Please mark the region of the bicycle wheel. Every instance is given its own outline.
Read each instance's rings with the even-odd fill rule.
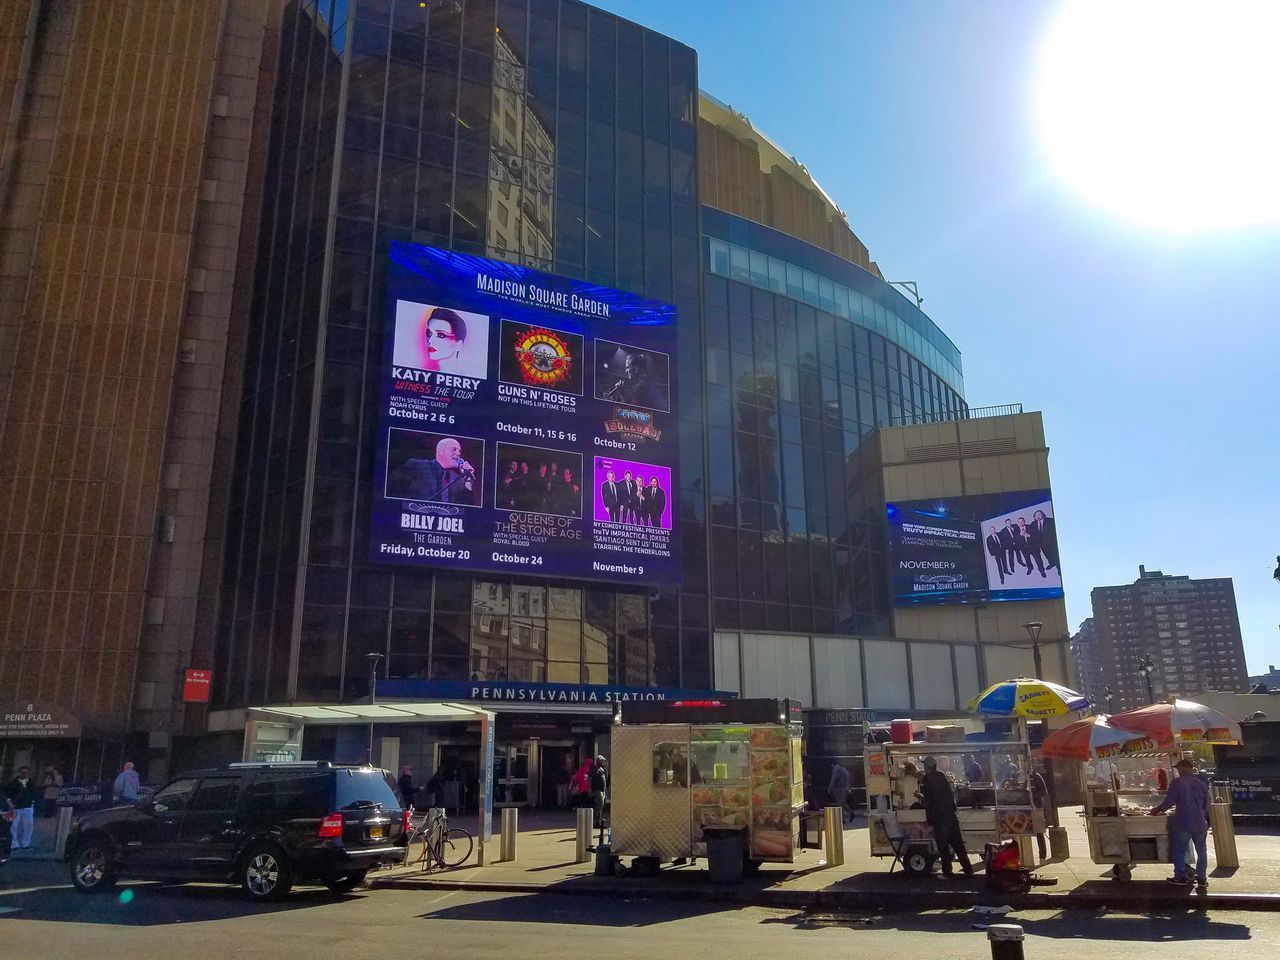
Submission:
[[[464,829],[455,827],[448,830],[440,845],[439,852],[440,862],[447,867],[459,867],[470,857],[474,843],[472,835]]]

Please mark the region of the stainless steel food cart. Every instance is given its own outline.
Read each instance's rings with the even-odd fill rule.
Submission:
[[[712,701],[639,701],[622,704],[620,720],[611,732],[611,852],[614,857],[634,856],[633,867],[650,868],[680,858],[702,857],[707,855],[704,828],[740,830],[747,867],[767,861],[792,862],[800,845],[801,813],[804,808],[801,711],[797,701],[769,699],[727,699]]]
[[[1174,768],[1180,757],[1180,751],[1119,754],[1080,764],[1085,799],[1084,814],[1091,858],[1095,864],[1112,864],[1111,878],[1121,881],[1130,880],[1133,864],[1171,863],[1171,845],[1168,816],[1150,816],[1150,810],[1163,801],[1169,783],[1176,775]]]
[[[956,792],[957,815],[965,845],[971,854],[980,855],[984,845],[1012,839],[1018,841],[1024,865],[1034,862],[1030,838],[1045,830],[1044,812],[1032,804],[1029,777],[1032,767],[1031,747],[1025,739],[992,741],[881,743],[867,745],[865,754],[871,856],[896,858],[910,874],[931,874],[939,852],[918,791],[924,775],[924,758],[931,755]]]

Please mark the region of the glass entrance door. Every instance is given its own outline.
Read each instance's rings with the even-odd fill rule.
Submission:
[[[494,745],[494,805],[499,807],[514,806],[526,806],[530,801],[531,744],[527,741]]]

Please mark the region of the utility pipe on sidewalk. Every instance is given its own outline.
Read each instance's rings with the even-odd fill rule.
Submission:
[[[824,827],[827,867],[834,867],[842,866],[845,861],[844,851],[843,814],[843,808],[839,806],[829,806],[824,808]]]
[[[518,808],[510,807],[502,809],[500,851],[500,859],[505,862],[514,862],[517,858],[518,816]]]
[[[576,811],[576,844],[575,863],[589,862],[591,856],[590,852],[593,821],[593,810],[588,807],[579,807]]]

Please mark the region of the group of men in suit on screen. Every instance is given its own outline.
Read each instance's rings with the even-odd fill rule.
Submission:
[[[506,474],[502,476],[496,505],[500,508],[529,512],[546,513],[577,518],[581,516],[581,489],[572,468],[560,466],[548,458],[534,460],[532,471],[528,460],[510,460]]]
[[[1035,510],[1030,523],[1023,517],[1006,519],[1004,527],[990,526],[985,541],[987,552],[996,560],[1001,584],[1015,572],[1015,564],[1022,564],[1028,574],[1035,568],[1043,579],[1047,579],[1046,569],[1058,569],[1060,574],[1054,520],[1041,510]]]
[[[647,482],[639,473],[633,478],[631,470],[626,470],[621,481],[617,481],[615,471],[609,469],[600,489],[602,500],[611,521],[646,526],[660,526],[665,508],[667,494],[659,485],[658,476],[650,477]]]

